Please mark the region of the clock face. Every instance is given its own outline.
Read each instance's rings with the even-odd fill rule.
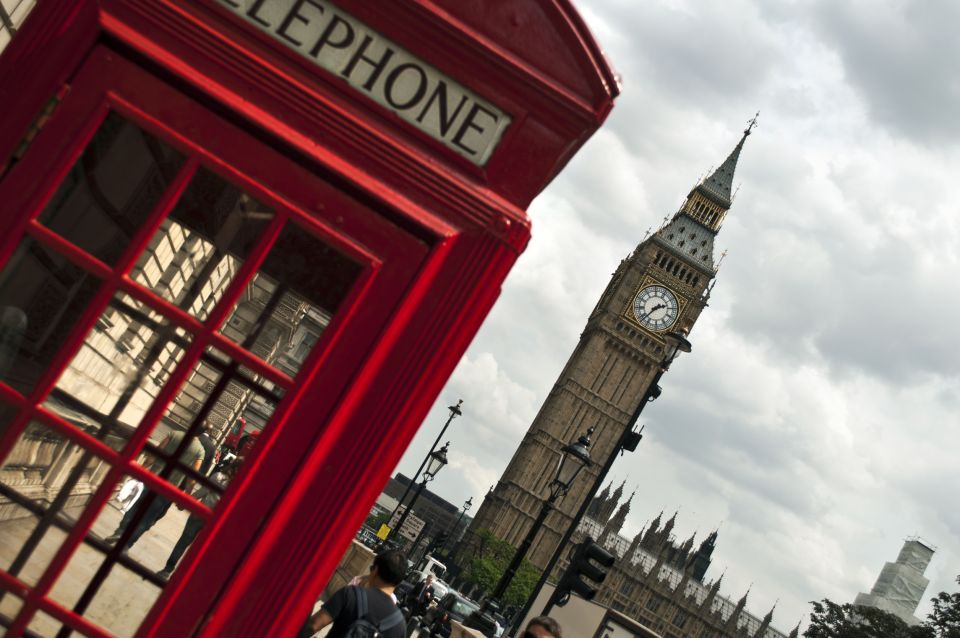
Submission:
[[[633,303],[633,310],[634,316],[640,325],[649,330],[659,332],[667,330],[674,325],[678,317],[679,311],[678,301],[674,293],[664,286],[655,284],[646,286],[637,293]]]

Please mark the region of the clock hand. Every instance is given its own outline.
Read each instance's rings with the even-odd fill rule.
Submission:
[[[667,307],[667,305],[663,303],[656,305],[652,308],[643,314],[643,318],[649,317],[652,313],[656,311]]]

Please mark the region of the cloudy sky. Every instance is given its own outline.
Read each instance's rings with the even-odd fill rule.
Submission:
[[[645,411],[646,435],[637,453],[620,458],[610,476],[638,490],[625,532],[633,534],[659,512],[679,511],[676,532],[681,539],[721,527],[710,578],[726,570],[723,592],[736,599],[752,584],[748,609],[761,616],[779,599],[773,625],[787,631],[809,613],[809,600],[849,601],[871,587],[884,562],[894,560],[905,537],[919,535],[938,548],[926,575],[932,581],[925,598],[954,585],[960,567],[960,464],[958,458],[960,307],[956,275],[960,270],[960,215],[957,210],[960,127],[960,4],[951,1],[579,0],[577,4],[623,79],[623,91],[609,120],[530,209],[535,237],[508,278],[500,300],[447,385],[397,470],[412,474],[440,429],[450,404],[463,397],[465,414],[451,426],[451,464],[432,486],[451,501],[479,500],[501,474],[573,348],[591,310],[619,261],[681,204],[693,183],[730,153],[748,119],[759,109],[759,126],[747,141],[734,182],[741,187],[717,241],[718,251],[727,249],[709,305],[690,336],[694,352],[679,358],[663,381],[664,396]]]

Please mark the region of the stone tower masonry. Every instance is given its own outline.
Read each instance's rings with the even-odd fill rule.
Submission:
[[[550,514],[526,558],[542,570],[595,482],[600,467],[613,450],[663,358],[664,334],[669,331],[689,333],[708,300],[711,282],[715,276],[714,240],[730,207],[733,175],[745,141],[755,123],[754,119],[721,167],[694,187],[672,219],[644,241],[620,264],[588,319],[579,341],[495,488],[485,498],[470,528],[473,533],[486,529],[517,547],[539,512],[555,472],[561,449],[593,426],[595,430],[590,451],[594,465],[584,471]]]

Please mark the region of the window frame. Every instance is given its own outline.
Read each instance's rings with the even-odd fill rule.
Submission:
[[[296,163],[284,151],[190,97],[107,48],[97,46],[83,64],[63,102],[20,161],[0,180],[0,219],[13,223],[0,243],[0,267],[5,266],[21,242],[30,237],[101,280],[99,289],[72,329],[67,341],[27,396],[0,382],[0,399],[19,412],[0,438],[0,462],[4,461],[31,421],[38,421],[109,465],[108,473],[34,587],[0,569],[0,587],[23,602],[9,630],[22,632],[36,612],[42,612],[88,636],[108,635],[93,622],[52,600],[48,595],[79,546],[90,543],[90,529],[124,475],[137,478],[153,491],[210,523],[182,563],[182,572],[196,574],[201,563],[212,586],[208,606],[231,571],[222,555],[203,560],[224,520],[264,463],[257,455],[280,454],[303,447],[298,441],[283,441],[288,417],[298,398],[310,385],[331,384],[328,412],[332,411],[382,329],[430,250],[428,245],[389,222],[373,202],[362,202]],[[250,464],[234,482],[214,511],[135,462],[162,416],[207,348],[214,347],[287,392],[272,416]],[[124,292],[193,336],[188,347],[125,447],[118,452],[41,405],[117,292]],[[107,265],[36,221],[111,109],[188,157],[118,262]],[[202,165],[272,208],[276,214],[211,313],[203,322],[131,279],[131,268]],[[218,332],[281,233],[291,223],[362,266],[294,380]],[[158,608],[183,587],[180,569],[141,624],[147,627]],[[246,528],[231,527],[230,535],[250,542],[261,522],[250,516]],[[279,492],[290,476],[274,476],[269,480]],[[291,458],[291,473],[296,469],[296,458]]]

